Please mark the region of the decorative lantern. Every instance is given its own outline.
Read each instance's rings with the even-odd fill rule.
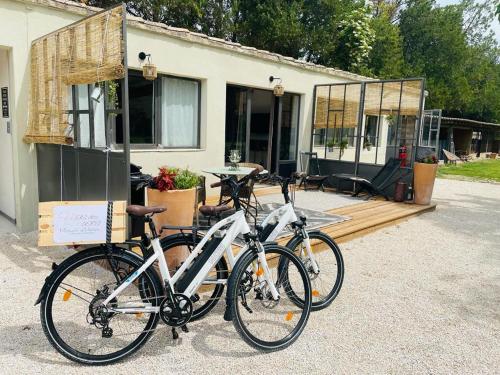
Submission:
[[[279,97],[284,95],[284,88],[281,84],[277,84],[276,86],[275,84],[273,91],[274,95]]]
[[[146,80],[155,80],[157,77],[157,68],[154,64],[150,63],[147,63],[143,65],[143,75]]]
[[[271,76],[270,75],[269,80],[271,84],[274,80],[279,80],[278,84],[275,85],[273,89],[273,92],[275,96],[280,97],[284,95],[285,90],[283,86],[281,84],[282,80],[278,77]]]
[[[151,61],[151,54],[147,54],[143,52],[139,52],[139,58],[142,62],[143,61],[147,58],[147,63],[143,63],[143,77],[147,80],[155,80],[157,77],[157,68]]]

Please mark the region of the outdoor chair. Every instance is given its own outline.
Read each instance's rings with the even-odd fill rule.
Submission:
[[[458,162],[460,162],[465,161],[455,154],[447,150],[443,149],[443,152],[449,162],[455,164]]]
[[[261,210],[262,208],[255,194],[254,190],[254,186],[255,180],[251,179],[241,188],[239,193],[240,201],[245,209],[245,215],[249,214],[255,219],[257,216],[259,207]],[[230,188],[226,185],[222,185],[220,195],[219,201],[219,205],[228,203],[231,199],[231,193]],[[261,165],[254,163],[238,163],[238,167],[257,168],[264,169]],[[238,175],[237,178],[238,180],[244,177],[244,175]],[[255,213],[254,215],[250,210],[254,211]],[[254,203],[251,203],[253,199]]]
[[[308,184],[317,186],[317,190],[321,190],[324,191],[324,182],[328,179],[328,175],[323,175],[321,174],[317,152],[308,152],[300,151],[300,166],[302,170],[298,175],[301,179],[299,186],[299,189],[303,184],[305,192],[307,190]]]
[[[460,158],[461,161],[466,162],[470,161],[472,158],[467,151],[458,150],[454,153]]]
[[[369,180],[361,177],[348,174],[335,174],[331,176],[337,178],[337,191],[340,191],[340,181],[345,180],[355,183],[355,189],[352,196],[358,196],[361,192],[366,191],[368,194],[368,198],[379,195],[383,196],[386,200],[390,200],[385,191],[389,185],[390,186],[394,179],[393,178],[396,173],[400,170],[400,160],[395,158],[390,158],[387,162],[373,178]]]

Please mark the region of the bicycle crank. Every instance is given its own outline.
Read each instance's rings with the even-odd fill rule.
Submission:
[[[183,294],[173,294],[172,298],[167,297],[163,299],[160,305],[160,316],[163,321],[168,325],[172,327],[181,327],[187,324],[191,317],[193,312],[193,306],[191,300]]]

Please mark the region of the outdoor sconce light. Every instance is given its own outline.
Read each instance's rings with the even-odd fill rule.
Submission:
[[[157,67],[152,63],[151,62],[151,54],[147,54],[144,52],[140,52],[138,56],[143,63],[146,58],[147,56],[147,63],[143,64],[143,77],[147,80],[155,80],[157,77]]]
[[[280,97],[284,95],[284,87],[281,85],[282,79],[278,77],[270,76],[269,78],[269,82],[271,83],[276,80],[279,80],[279,82],[274,86],[273,91],[274,95],[278,97]]]

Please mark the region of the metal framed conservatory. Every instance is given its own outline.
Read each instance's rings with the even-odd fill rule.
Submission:
[[[321,174],[348,173],[368,178],[374,175],[386,162],[390,157],[399,158],[403,155],[402,170],[406,176],[410,176],[418,149],[422,123],[425,92],[424,88],[425,80],[420,78],[395,80],[381,80],[315,85],[314,90],[313,124],[311,138],[311,150],[317,152],[321,167]]]

